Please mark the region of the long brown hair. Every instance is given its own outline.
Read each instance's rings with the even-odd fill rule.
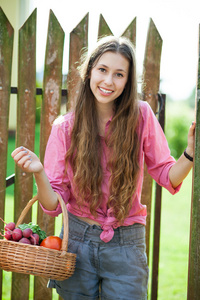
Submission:
[[[108,133],[105,138],[106,143],[110,150],[110,154],[107,167],[111,173],[109,185],[110,185],[110,195],[107,203],[107,207],[112,209],[113,214],[121,224],[128,214],[130,210],[132,202],[132,197],[134,193],[139,169],[138,160],[138,150],[139,146],[137,132],[138,116],[139,112],[137,94],[137,80],[135,54],[133,46],[128,39],[110,36],[102,39],[97,43],[97,47],[92,52],[84,61],[80,68],[81,81],[79,89],[79,93],[75,108],[75,117],[73,129],[71,135],[71,145],[66,155],[66,163],[71,162],[74,174],[74,183],[77,202],[81,208],[85,202],[89,203],[90,211],[95,217],[97,208],[101,205],[103,198],[101,187],[103,175],[101,164],[101,156],[102,152],[101,139],[99,135],[96,106],[93,95],[90,88],[90,78],[91,70],[104,53],[110,51],[123,55],[129,62],[129,74],[125,89],[122,93],[115,101],[115,110],[113,118],[110,124]]]

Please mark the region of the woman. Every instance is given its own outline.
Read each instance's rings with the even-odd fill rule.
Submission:
[[[37,156],[29,150],[22,147],[16,148],[12,155],[18,166],[22,168],[24,172],[32,172],[35,177],[38,190],[38,198],[44,211],[53,216],[57,216],[61,211],[56,192],[60,194],[65,202],[69,213],[69,252],[77,253],[77,263],[75,273],[68,279],[64,281],[50,281],[49,287],[55,287],[58,293],[65,299],[98,299],[100,290],[102,299],[112,299],[138,300],[147,299],[148,269],[145,248],[145,225],[147,212],[145,206],[140,203],[143,178],[143,161],[145,160],[149,173],[159,184],[167,189],[173,194],[179,191],[182,182],[192,167],[195,122],[190,126],[186,151],[177,162],[171,157],[167,142],[162,130],[150,107],[145,101],[138,101],[135,54],[134,49],[130,41],[124,38],[106,37],[99,41],[96,47],[81,65],[80,72],[82,80],[80,84],[78,97],[74,111],[69,112],[54,122],[47,146],[45,155],[44,168]]]

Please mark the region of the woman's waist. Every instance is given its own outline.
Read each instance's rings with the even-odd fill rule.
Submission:
[[[83,221],[91,225],[95,225],[100,226],[102,225],[98,222],[94,220],[87,217],[76,216],[79,220]]]

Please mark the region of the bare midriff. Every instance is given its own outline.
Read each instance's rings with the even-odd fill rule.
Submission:
[[[94,220],[90,219],[86,217],[75,216],[77,217],[77,218],[91,225],[94,225],[101,226],[100,223],[99,223]]]

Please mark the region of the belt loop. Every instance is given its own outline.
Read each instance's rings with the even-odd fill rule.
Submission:
[[[120,245],[123,245],[124,244],[123,235],[123,230],[121,226],[119,228],[119,234],[120,242],[119,240]]]
[[[88,229],[90,226],[91,225],[86,225],[84,229],[84,231],[82,237],[82,242],[86,241],[85,240],[85,237]]]

